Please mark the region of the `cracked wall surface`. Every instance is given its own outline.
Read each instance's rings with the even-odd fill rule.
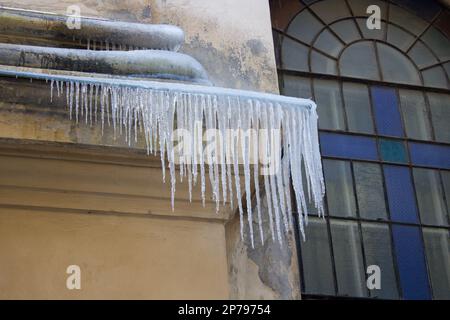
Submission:
[[[219,1],[205,0],[102,0],[61,1],[45,0],[37,2],[33,0],[0,0],[0,5],[65,14],[69,5],[79,5],[83,16],[100,17],[125,21],[149,23],[165,23],[177,25],[184,29],[186,34],[186,43],[181,51],[193,56],[205,67],[214,85],[232,88],[278,93],[278,86],[273,45],[270,14],[268,1],[254,0],[223,0]],[[61,100],[50,104],[49,97],[49,89],[47,85],[25,82],[18,84],[0,81],[0,138],[9,138],[108,146],[124,145],[124,141],[112,139],[108,132],[102,136],[100,128],[74,123],[69,120]],[[281,247],[270,239],[253,250],[246,241],[240,241],[238,218],[237,215],[225,226],[230,298],[279,299],[300,299],[297,260],[295,250],[295,243],[291,234],[286,240],[289,245]],[[21,90],[16,90],[15,85],[20,85]],[[138,143],[135,148],[143,148]]]

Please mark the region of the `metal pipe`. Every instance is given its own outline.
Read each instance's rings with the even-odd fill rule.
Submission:
[[[117,46],[121,45],[124,48],[140,48],[177,51],[184,42],[184,33],[182,29],[171,25],[145,24],[106,20],[91,18],[79,17],[80,28],[70,29],[68,26],[69,16],[0,7],[0,35],[6,35],[66,42],[68,41],[83,40],[86,44],[89,40],[91,43],[95,42],[104,46],[108,44]]]
[[[175,52],[155,50],[121,51],[93,51],[77,49],[70,49],[19,45],[5,44],[0,44],[0,64],[9,66],[50,69],[117,75],[134,77],[153,78],[198,82],[205,83],[209,82],[207,74],[202,65],[195,59],[187,55]]]

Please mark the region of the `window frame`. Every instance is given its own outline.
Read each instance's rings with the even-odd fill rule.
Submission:
[[[362,223],[380,223],[388,226],[396,281],[399,299],[403,299],[403,296],[393,239],[392,226],[396,225],[418,227],[420,231],[420,241],[424,251],[425,264],[427,271],[427,278],[431,296],[433,297],[432,285],[429,266],[425,250],[424,228],[446,230],[450,234],[450,208],[444,198],[444,202],[447,212],[448,226],[429,225],[422,223],[420,214],[418,210],[417,222],[402,222],[392,221],[389,205],[383,166],[388,165],[407,167],[412,182],[414,203],[419,211],[419,206],[414,181],[413,168],[419,168],[436,170],[439,175],[440,187],[446,197],[450,197],[445,192],[442,171],[450,172],[450,168],[441,168],[425,165],[413,165],[411,161],[410,143],[417,143],[450,147],[450,142],[436,141],[435,129],[431,117],[431,108],[428,93],[441,93],[450,95],[450,76],[445,69],[445,65],[450,63],[450,59],[442,61],[432,49],[420,38],[449,10],[443,8],[431,19],[427,21],[427,25],[417,36],[402,26],[382,18],[386,26],[382,40],[365,38],[357,21],[358,18],[368,18],[364,16],[354,16],[348,1],[345,0],[352,17],[347,17],[326,23],[310,8],[315,2],[308,4],[304,1],[300,1],[301,8],[295,15],[291,15],[291,19],[284,30],[287,30],[293,20],[305,9],[324,25],[314,37],[309,44],[293,37],[273,24],[272,30],[274,37],[278,76],[281,92],[284,87],[284,75],[292,76],[309,82],[309,90],[314,101],[316,99],[315,95],[314,80],[329,80],[334,81],[338,84],[341,96],[345,129],[341,130],[323,129],[319,128],[319,133],[334,133],[352,136],[369,137],[375,139],[377,148],[378,160],[368,160],[345,157],[322,156],[322,159],[346,161],[350,163],[354,194],[356,202],[356,217],[345,217],[329,216],[328,203],[326,197],[324,201],[326,229],[329,242],[333,274],[335,295],[313,294],[305,292],[305,283],[301,280],[301,291],[303,299],[373,299],[368,291],[368,297],[339,296],[330,219],[357,222],[363,255],[363,266],[367,268],[362,230]],[[376,43],[382,43],[401,51],[387,42],[389,24],[392,25],[413,36],[414,39],[405,52],[409,53],[417,42],[421,42],[433,55],[438,62],[419,68],[410,57],[403,53],[416,67],[422,85],[394,82],[383,79],[377,47]],[[380,166],[387,213],[387,220],[378,221],[361,217],[357,198],[354,166],[355,162],[376,164]],[[372,41],[376,55],[376,62],[380,75],[380,80],[375,80],[351,77],[341,75],[339,59],[343,52],[352,44],[361,41]],[[402,137],[379,134],[375,119],[372,92],[371,87],[386,87],[394,89],[401,121],[403,135]],[[370,106],[369,110],[373,126],[373,133],[366,133],[349,131],[346,102],[343,88],[345,83],[354,83],[366,85],[369,92]],[[426,112],[430,126],[431,140],[414,139],[407,136],[406,127],[400,96],[400,90],[415,90],[424,96]],[[282,44],[284,37],[308,47],[308,71],[300,71],[283,68]],[[404,143],[408,159],[406,163],[392,162],[381,160],[380,140],[390,140]],[[317,39],[326,29],[344,45],[337,58],[313,47]],[[336,61],[337,75],[312,72],[311,54],[313,50],[327,57]],[[335,23],[349,19],[353,20],[361,39],[346,44],[341,38],[331,27]],[[446,77],[447,88],[425,86],[422,72],[440,65]],[[298,251],[299,270],[301,279],[305,279],[302,267],[301,240],[298,229],[295,234]],[[388,14],[391,5],[399,6],[393,1],[385,1]],[[298,219],[296,211],[293,216]]]

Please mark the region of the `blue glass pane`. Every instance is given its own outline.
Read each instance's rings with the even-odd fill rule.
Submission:
[[[322,154],[324,156],[336,157],[352,159],[373,160],[378,160],[376,141],[372,138],[360,136],[330,133],[320,133],[320,138]]]
[[[400,222],[413,223],[418,221],[417,208],[414,196],[414,193],[411,176],[409,168],[397,166],[385,165],[383,167],[387,192],[391,220]]]
[[[410,149],[411,161],[413,165],[425,166],[446,169],[450,169],[450,147],[446,146],[429,144],[417,143],[410,143],[409,145]]]
[[[378,131],[379,134],[393,136],[403,136],[402,122],[399,110],[398,105],[397,97],[394,89],[383,87],[372,87],[373,108],[374,110],[375,120]]]
[[[391,162],[406,163],[408,162],[408,158],[404,142],[402,141],[390,140],[384,139],[380,139],[380,144],[379,142],[381,158],[384,161]]]
[[[429,299],[431,298],[425,262],[423,246],[421,240],[419,227],[415,227],[398,225],[393,225],[392,228],[394,244],[400,278],[400,281],[404,299]]]

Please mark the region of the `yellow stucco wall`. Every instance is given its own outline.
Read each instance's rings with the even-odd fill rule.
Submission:
[[[126,150],[113,151],[109,149],[102,152],[91,149],[80,149],[76,146],[21,144],[14,140],[2,140],[0,147],[0,299],[67,299],[225,299],[229,297],[225,228],[225,222],[228,218],[225,212],[216,213],[212,203],[208,202],[206,208],[202,207],[199,197],[195,197],[192,204],[188,204],[186,185],[178,185],[178,199],[175,212],[171,211],[169,186],[161,184],[161,171],[156,164],[158,159],[148,159],[146,155],[138,155]],[[66,270],[69,265],[78,265],[81,269],[81,290],[68,290],[66,286]]]
[[[60,209],[53,211],[42,209],[16,209],[0,208],[0,250],[3,259],[8,258],[0,264],[0,299],[191,299],[228,299],[226,257],[224,247],[224,225],[217,223],[162,219],[131,216],[93,215],[65,212]],[[66,285],[66,268],[71,265],[78,265],[81,269],[81,290],[67,290]]]
[[[269,285],[269,281],[260,275],[263,262],[250,259],[248,246],[240,240],[235,212],[224,208],[218,215],[210,200],[203,209],[197,189],[192,205],[187,200],[187,185],[178,185],[175,213],[170,208],[170,187],[162,184],[159,160],[147,157],[142,150],[142,142],[125,149],[123,139],[114,140],[108,128],[102,137],[100,127],[69,121],[62,98],[50,104],[48,84],[10,79],[0,79],[0,298],[262,298],[299,297],[295,290],[283,295]],[[177,24],[186,31],[186,44],[182,50],[198,59],[205,67],[215,85],[271,92],[278,90],[268,2],[257,0],[148,0],[102,1],[0,0],[0,5],[60,13],[65,13],[68,5],[79,4],[84,16],[96,16],[119,20]],[[69,291],[65,286],[65,268],[70,264],[80,265],[82,273],[82,291]],[[297,288],[298,279],[290,272],[296,268],[296,259],[289,259],[287,269],[271,270],[269,259],[263,274],[284,274],[293,288]]]

